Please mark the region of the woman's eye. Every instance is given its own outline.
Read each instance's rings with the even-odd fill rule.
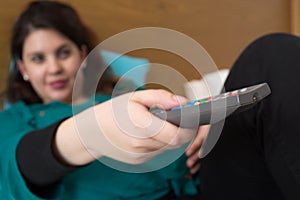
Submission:
[[[71,50],[67,49],[62,49],[58,51],[58,57],[63,59],[68,57],[71,53]]]
[[[39,63],[43,62],[44,58],[44,56],[42,55],[36,54],[38,55],[33,55],[31,59],[34,63]]]

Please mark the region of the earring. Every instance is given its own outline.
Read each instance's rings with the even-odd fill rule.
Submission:
[[[23,79],[24,81],[28,81],[29,80],[29,76],[25,74],[24,76],[23,74]]]

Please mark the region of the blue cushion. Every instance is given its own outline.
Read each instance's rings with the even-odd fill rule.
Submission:
[[[124,78],[129,79],[134,82],[136,86],[140,87],[144,85],[145,83],[145,79],[146,75],[149,70],[149,62],[147,59],[128,56],[105,50],[101,50],[101,54],[106,64],[110,65],[115,75],[121,77],[123,76]]]

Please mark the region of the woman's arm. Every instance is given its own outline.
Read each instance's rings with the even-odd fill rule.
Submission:
[[[120,96],[104,103],[95,106],[65,120],[60,121],[46,128],[29,133],[23,138],[18,146],[17,153],[17,158],[20,170],[28,183],[32,186],[39,188],[51,185],[57,182],[66,174],[78,167],[83,166],[103,156],[109,157],[123,162],[135,164],[144,162],[167,149],[177,148],[193,138],[196,132],[195,130],[184,130],[163,121],[155,117],[148,111],[150,107],[157,106],[163,107],[167,109],[178,105],[185,100],[168,92],[160,90],[146,90]]]
[[[104,103],[94,106],[75,116],[66,120],[58,127],[54,142],[55,151],[59,158],[64,162],[71,165],[84,165],[102,156],[106,156],[119,161],[134,164],[142,163],[150,159],[156,155],[167,149],[177,148],[192,139],[197,131],[193,130],[181,129],[169,123],[163,121],[153,116],[149,111],[150,107],[159,106],[168,109],[186,102],[186,100],[163,90],[146,90],[122,95]]]
[[[57,182],[68,173],[79,167],[69,165],[62,162],[57,157],[52,148],[53,144],[54,138],[57,128],[64,120],[62,120],[45,128],[38,130],[33,131],[27,134],[23,137],[18,145],[16,153],[17,162],[20,170],[26,182],[28,187],[32,192],[38,196],[43,197],[50,197],[55,190]]]

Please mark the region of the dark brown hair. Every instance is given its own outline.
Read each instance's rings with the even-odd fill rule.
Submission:
[[[89,30],[84,26],[75,10],[68,5],[60,2],[50,1],[33,1],[28,6],[21,14],[17,20],[13,28],[11,42],[11,54],[13,60],[22,59],[23,53],[23,45],[26,38],[33,30],[40,29],[52,29],[61,33],[72,41],[81,49],[84,44],[87,48],[89,53],[91,49],[90,34]],[[20,72],[16,66],[12,66],[12,69],[9,75],[6,89],[4,95],[7,99],[9,103],[14,103],[21,100],[28,104],[42,103],[42,101],[29,82],[24,81]],[[113,85],[113,76],[109,68],[99,82],[101,85],[96,89],[105,91],[107,86]],[[97,60],[97,67],[99,68],[103,63],[99,52],[99,57]],[[85,91],[90,95],[92,91]]]

